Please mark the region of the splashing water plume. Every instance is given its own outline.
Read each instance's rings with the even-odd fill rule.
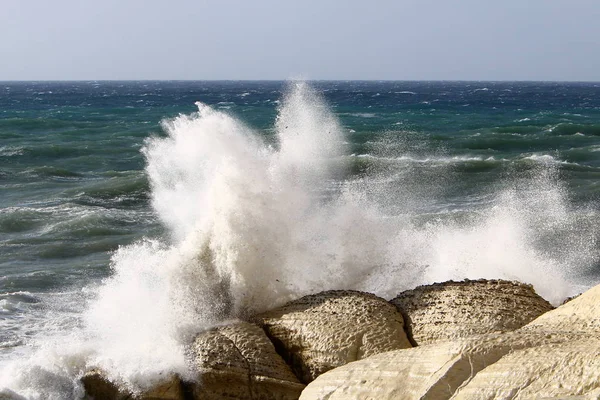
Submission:
[[[198,113],[163,122],[166,138],[149,138],[144,149],[152,192],[152,205],[170,234],[163,241],[149,240],[120,248],[112,258],[113,276],[104,282],[82,318],[82,327],[68,337],[40,340],[38,353],[23,362],[11,364],[0,372],[0,387],[7,387],[30,398],[69,397],[81,394],[76,377],[93,366],[108,371],[111,377],[134,390],[146,387],[166,372],[188,373],[184,357],[186,343],[199,331],[227,319],[242,317],[306,294],[333,288],[361,289],[389,298],[415,285],[450,279],[479,278],[511,278],[534,284],[539,293],[556,302],[571,290],[566,277],[573,274],[573,265],[588,265],[594,257],[595,231],[588,226],[558,247],[549,245],[555,235],[576,230],[582,225],[568,209],[567,194],[546,166],[510,190],[501,190],[489,207],[478,210],[466,221],[436,219],[420,224],[414,221],[412,207],[419,203],[413,183],[399,186],[407,200],[402,215],[386,215],[386,205],[394,201],[389,176],[365,176],[340,182],[336,178],[347,165],[343,129],[318,94],[303,82],[292,82],[276,120],[277,145],[272,145],[235,118],[198,102]]]

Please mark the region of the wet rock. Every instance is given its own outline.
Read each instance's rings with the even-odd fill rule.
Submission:
[[[104,373],[99,370],[92,370],[87,373],[81,378],[87,397],[97,400],[184,400],[184,392],[182,383],[178,376],[174,375],[157,384],[147,391],[135,394],[109,380]]]

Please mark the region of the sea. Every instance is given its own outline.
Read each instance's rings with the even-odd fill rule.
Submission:
[[[388,299],[414,286],[449,280],[497,278],[523,281],[556,305],[600,282],[600,83],[525,82],[367,81],[69,81],[63,82],[0,82],[0,397],[19,399],[76,399],[85,396],[78,377],[97,367],[131,390],[139,392],[167,373],[189,374],[185,348],[199,331],[231,319],[241,318],[306,294],[329,289],[366,290]]]

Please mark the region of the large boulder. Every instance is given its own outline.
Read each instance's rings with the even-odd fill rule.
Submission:
[[[531,285],[502,280],[467,280],[460,282],[451,281],[422,286],[401,293],[391,301],[403,314],[409,337],[417,346],[445,340],[453,340],[479,334],[512,331],[525,325],[539,316],[553,309],[552,305],[535,293]]]
[[[191,348],[190,355],[192,367],[197,375],[197,381],[192,388],[193,398],[198,400],[239,399],[293,400],[298,398],[304,387],[293,374],[289,367],[277,353],[262,329],[255,325],[245,322],[236,322],[231,324],[217,327],[202,333],[197,336]]]
[[[336,367],[386,351],[412,347],[404,331],[403,317],[395,307],[383,299],[371,294],[361,292],[340,290],[323,292],[318,294],[306,296],[273,310],[255,316],[253,320],[262,326],[275,345],[279,353],[283,355],[301,381],[308,383],[321,374]]]
[[[151,389],[139,393],[130,391],[124,387],[108,379],[105,373],[97,369],[85,373],[81,379],[87,398],[99,400],[184,400],[184,391],[182,382],[178,376],[173,375],[155,384]]]

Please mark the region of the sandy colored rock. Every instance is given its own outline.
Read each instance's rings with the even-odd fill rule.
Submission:
[[[98,370],[91,370],[80,379],[85,389],[86,395],[96,400],[184,400],[184,394],[181,380],[176,376],[171,376],[164,381],[159,383],[149,390],[139,394],[133,394],[125,389],[108,380],[102,372]]]
[[[577,334],[600,335],[600,285],[597,285],[550,312],[541,316],[530,323],[523,327],[523,331],[545,333],[567,332]]]
[[[325,373],[309,384],[302,394],[301,399],[461,399],[504,399],[523,398],[597,399],[600,394],[600,336],[598,326],[600,295],[600,285],[558,308],[542,315],[524,327],[511,332],[493,332],[429,344],[414,348],[389,352],[358,361]]]
[[[456,399],[523,399],[535,397],[562,398],[573,396],[585,396],[581,398],[597,398],[600,393],[600,284],[554,310],[539,317],[515,333],[538,338],[538,344],[522,350],[512,352],[480,372],[456,394]]]
[[[447,340],[452,340],[484,333],[513,331],[525,325],[541,315],[553,309],[552,305],[535,293],[533,286],[515,282],[500,280],[467,280],[460,282],[452,281],[422,286],[403,292],[391,301],[403,314],[409,337],[417,346]]]
[[[284,361],[276,352],[274,347],[267,337],[263,330],[256,325],[244,322],[238,322],[215,328],[201,334],[195,339],[191,351],[191,361],[194,369],[198,374],[198,382],[192,388],[194,399],[260,399],[287,400],[297,399],[304,387],[298,380]]]
[[[574,396],[585,396],[600,389],[600,342],[596,337],[586,340],[542,345],[512,352],[481,371],[464,387],[459,390],[453,398],[458,400],[509,399],[553,398],[565,399]]]
[[[309,382],[330,369],[386,351],[412,347],[404,331],[404,325],[402,316],[395,307],[383,299],[371,294],[361,292],[340,290],[323,292],[315,295],[306,296],[274,310],[257,315],[253,319],[262,326],[301,381]]]
[[[380,354],[337,368],[322,375],[308,385],[302,394],[301,399],[326,399],[330,400],[341,399],[429,399],[434,400],[449,399],[459,387],[488,365],[493,363],[516,348],[525,348],[536,343],[538,339],[533,335],[519,335],[512,333],[494,333],[432,344],[402,350],[398,350]]]

